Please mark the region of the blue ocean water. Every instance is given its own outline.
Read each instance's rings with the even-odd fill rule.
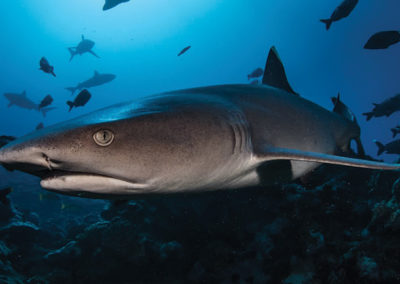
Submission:
[[[5,3],[0,11],[1,35],[0,93],[25,93],[37,104],[48,94],[52,95],[56,109],[49,112],[44,118],[40,112],[10,106],[4,96],[0,95],[0,135],[22,136],[34,130],[41,121],[47,126],[120,102],[138,99],[152,94],[178,89],[221,84],[249,83],[247,75],[257,67],[264,67],[270,46],[276,47],[284,64],[289,83],[303,97],[329,109],[333,108],[330,98],[340,93],[342,99],[355,114],[361,128],[361,137],[367,153],[376,158],[377,148],[374,139],[387,143],[393,139],[390,129],[399,123],[399,113],[366,121],[362,113],[372,110],[373,105],[399,93],[399,62],[400,44],[384,50],[367,50],[362,48],[371,35],[379,31],[399,29],[400,21],[398,15],[400,4],[398,0],[376,1],[360,1],[354,10],[348,17],[334,23],[328,32],[319,19],[328,18],[341,1],[243,0],[212,0],[192,1],[132,0],[105,11],[101,10],[105,1],[53,0],[32,1],[16,0]],[[102,226],[108,226],[116,231],[120,229],[112,216],[120,214],[129,221],[126,226],[136,222],[129,214],[137,216],[144,224],[139,224],[133,243],[147,243],[145,247],[134,246],[128,240],[130,235],[111,238],[113,242],[128,242],[128,249],[137,248],[134,260],[121,259],[121,267],[129,270],[129,260],[136,265],[135,274],[145,270],[154,259],[148,255],[158,251],[163,256],[155,261],[158,266],[186,263],[189,267],[171,268],[174,274],[186,276],[175,278],[167,273],[158,277],[139,277],[138,282],[115,269],[103,279],[104,283],[203,283],[245,283],[244,274],[253,273],[253,283],[304,283],[308,280],[307,272],[300,276],[283,271],[279,274],[263,278],[253,262],[259,263],[278,256],[278,252],[268,247],[269,241],[291,233],[287,226],[289,221],[275,211],[273,217],[265,217],[267,223],[257,220],[252,223],[241,219],[236,210],[240,206],[253,205],[265,213],[252,196],[248,204],[229,203],[218,217],[208,216],[205,208],[214,208],[226,201],[226,196],[217,196],[211,202],[207,196],[197,200],[171,200],[166,204],[159,200],[131,202],[126,209],[104,208],[106,201],[71,199],[67,197],[39,196],[42,191],[36,178],[17,172],[8,172],[2,169],[0,186],[14,186],[12,195],[15,205],[36,228],[26,231],[40,239],[58,223],[64,225],[57,231],[60,238],[51,245],[46,253],[37,248],[28,252],[24,250],[0,254],[0,265],[13,267],[9,278],[19,279],[23,283],[45,283],[46,276],[50,284],[63,278],[66,283],[92,283],[99,274],[94,273],[86,279],[79,278],[86,272],[76,272],[77,279],[62,274],[71,268],[68,263],[82,257],[76,252],[65,251],[65,244],[90,239],[89,225],[103,222],[98,229],[106,241],[107,232],[101,231]],[[116,74],[116,80],[89,90],[92,96],[87,105],[68,112],[66,101],[75,98],[65,89],[92,77],[95,71]],[[376,255],[364,255],[356,259],[357,275],[366,281],[379,281],[376,270],[384,265]],[[353,172],[350,179],[357,188],[355,192],[361,192],[360,178],[387,193],[382,199],[371,197],[377,204],[389,196],[395,177],[356,176]],[[311,262],[319,258],[313,255],[301,258],[305,254],[292,249],[289,254],[294,257],[282,260],[282,266],[304,271],[313,265],[312,274],[319,270]],[[189,253],[198,254],[198,258],[185,255],[187,246],[192,247],[197,232],[202,239],[198,243],[212,243],[205,251],[215,251],[218,256],[213,269],[207,267],[206,260],[216,258],[211,255],[202,255],[199,247]],[[69,47],[77,46],[82,36],[95,42],[93,50],[100,58],[87,53],[70,60]],[[309,233],[315,250],[331,239],[326,230],[322,239],[317,233],[324,230],[317,226],[299,231]],[[246,247],[248,237],[232,237],[222,234],[223,229],[242,236],[237,226],[247,226],[246,231],[255,233],[253,248]],[[1,229],[0,247],[25,246],[23,238],[12,245],[9,239],[13,233]],[[125,250],[123,246],[116,248],[103,243],[95,244],[107,251],[99,256],[118,259],[117,250]],[[44,55],[54,67],[56,78],[39,70],[39,61]],[[50,264],[45,268],[27,268],[35,258],[44,255]],[[360,212],[354,223],[360,224],[360,231],[368,225],[367,218]],[[170,218],[152,220],[149,216],[155,213],[169,212]],[[212,240],[226,237],[230,247],[214,244]],[[187,226],[176,231],[162,227],[176,223]],[[370,197],[365,197],[355,210],[362,212]],[[381,155],[386,162],[395,162],[398,155]],[[256,213],[246,208],[243,215],[254,220]],[[341,223],[346,217],[339,214],[331,222]],[[316,212],[328,212],[327,200]],[[160,227],[149,230],[146,226],[146,220]],[[341,224],[338,228],[351,232],[351,225]],[[181,56],[176,55],[189,44],[191,49]],[[14,255],[28,254],[25,260],[15,260]],[[256,253],[257,257],[250,261],[245,252]],[[176,240],[175,234],[188,234],[187,238]],[[59,274],[50,276],[46,270],[57,269]],[[302,190],[288,186],[294,196]],[[64,248],[64,254],[55,257],[58,248]],[[358,200],[350,194],[340,198]],[[192,220],[197,226],[187,224],[185,218]],[[343,212],[355,213],[343,205]],[[210,235],[198,233],[202,230],[210,230]],[[325,197],[316,191],[317,199]],[[90,256],[96,255],[96,250],[90,250]],[[260,200],[266,201],[267,197],[261,194]],[[347,260],[341,260],[340,264],[344,267]],[[29,244],[35,248],[36,239]],[[346,280],[358,279],[350,275]],[[337,181],[339,192],[342,181]],[[169,231],[166,236],[158,231]],[[344,268],[349,276],[352,270]],[[375,212],[372,205],[368,212]],[[114,274],[124,276],[112,278]],[[161,235],[160,239],[151,237]],[[258,254],[262,248],[263,256]]]

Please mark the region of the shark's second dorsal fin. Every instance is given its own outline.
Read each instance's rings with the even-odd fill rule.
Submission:
[[[99,76],[99,72],[96,70],[95,69],[94,74],[95,78],[97,76]]]
[[[288,82],[284,67],[277,51],[273,45],[270,50],[268,56],[264,71],[263,80],[262,78],[262,83],[270,86],[282,89],[288,92],[293,94],[298,95],[292,88]]]

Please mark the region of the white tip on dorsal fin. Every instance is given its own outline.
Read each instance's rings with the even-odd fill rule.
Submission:
[[[260,153],[256,153],[256,157],[259,159],[260,163],[266,162],[274,160],[287,160],[302,161],[323,163],[339,165],[362,168],[374,169],[383,170],[396,170],[400,169],[400,164],[392,164],[359,159],[345,157],[327,154],[312,152],[303,151],[292,149],[280,148],[272,147],[268,147],[264,151]]]
[[[288,82],[284,67],[277,51],[273,45],[270,50],[268,56],[264,71],[263,79],[262,80],[262,84],[264,84],[281,89],[293,94],[298,95],[292,88]]]

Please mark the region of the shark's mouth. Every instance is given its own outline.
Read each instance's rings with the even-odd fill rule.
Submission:
[[[67,194],[92,197],[92,195],[100,196],[105,195],[128,195],[140,193],[147,187],[146,184],[138,183],[124,180],[114,177],[104,175],[80,172],[73,172],[58,170],[49,170],[42,174],[40,183],[42,187],[48,190],[60,192]]]

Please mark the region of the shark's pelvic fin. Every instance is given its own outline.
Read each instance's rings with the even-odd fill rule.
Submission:
[[[95,57],[100,58],[96,53],[91,50],[87,52],[89,52],[90,53],[95,56]]]
[[[272,147],[268,147],[263,150],[255,154],[260,163],[266,162],[274,160],[290,160],[299,161],[314,162],[331,164],[347,166],[353,167],[373,169],[388,170],[396,170],[400,169],[400,164],[392,164],[352,158],[320,153],[313,152],[303,151],[292,149]]]
[[[282,89],[288,92],[293,94],[298,95],[292,88],[288,82],[284,67],[277,51],[273,45],[270,50],[268,56],[264,71],[264,74],[262,79],[262,83],[270,86]]]

